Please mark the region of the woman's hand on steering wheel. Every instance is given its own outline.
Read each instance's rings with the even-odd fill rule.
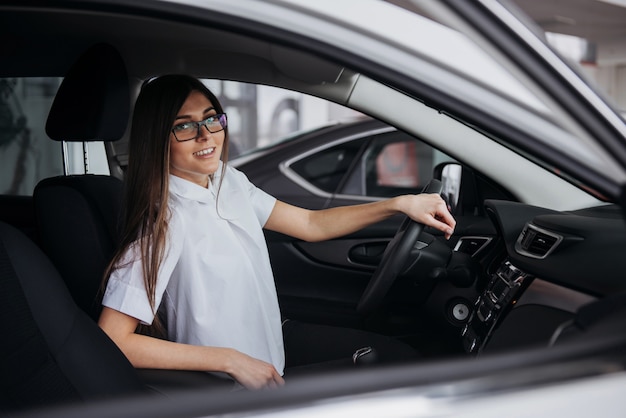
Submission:
[[[443,198],[438,193],[424,193],[416,195],[410,195],[400,196],[401,202],[402,212],[414,221],[424,225],[432,227],[444,233],[446,239],[449,239],[453,233],[456,223],[449,211],[448,206]]]
[[[433,227],[443,232],[447,240],[452,235],[456,223],[449,211],[446,203],[440,195],[442,188],[442,183],[438,180],[432,180],[424,189],[423,194],[401,196],[398,207],[407,217],[385,249],[382,259],[366,288],[357,306],[357,313],[367,314],[378,308],[382,303],[385,296],[395,280],[401,273],[425,225]]]

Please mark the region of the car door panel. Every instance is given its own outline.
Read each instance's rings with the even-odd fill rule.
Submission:
[[[275,270],[276,282],[282,309],[285,316],[323,323],[354,326],[359,320],[355,308],[375,268],[377,259],[397,230],[405,216],[398,215],[357,232],[346,237],[317,243],[306,243],[273,233],[266,234]],[[465,176],[472,176],[471,187],[465,187],[458,203],[456,216],[457,224],[454,236],[446,244],[452,249],[459,245],[459,249],[464,252],[473,252],[477,249],[472,237],[482,237],[487,242],[497,234],[492,224],[482,210],[471,209],[478,196],[505,197],[501,193],[493,193],[494,187],[490,182],[467,171]],[[333,202],[335,206],[363,203],[355,199],[335,198]],[[428,227],[425,231],[441,238],[442,234]],[[481,255],[488,251],[488,246],[481,250]],[[459,244],[461,238],[464,243]]]

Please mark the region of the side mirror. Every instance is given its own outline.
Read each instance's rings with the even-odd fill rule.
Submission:
[[[456,208],[458,204],[461,187],[462,167],[459,163],[446,162],[435,167],[434,177],[441,180],[443,188],[442,189],[442,196],[448,204],[451,213],[455,213]]]

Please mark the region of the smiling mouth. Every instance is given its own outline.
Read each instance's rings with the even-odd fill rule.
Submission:
[[[215,147],[211,147],[213,148],[202,149],[204,150],[198,151],[193,153],[194,156],[204,156],[213,154],[215,151]]]

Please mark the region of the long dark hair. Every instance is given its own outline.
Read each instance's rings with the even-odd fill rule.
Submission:
[[[225,113],[216,96],[198,79],[185,75],[165,75],[149,81],[142,89],[135,104],[129,143],[129,160],[124,181],[125,185],[124,194],[121,242],[105,272],[104,284],[119,264],[122,258],[136,241],[141,255],[144,283],[153,312],[156,314],[155,295],[158,271],[164,255],[166,245],[168,221],[170,214],[168,209],[169,189],[170,135],[175,118],[180,109],[192,91],[199,91],[209,99],[217,113]],[[222,180],[226,167],[228,148],[228,132],[226,127],[222,156]],[[154,329],[156,334],[163,335],[163,330],[159,318],[155,315]]]

